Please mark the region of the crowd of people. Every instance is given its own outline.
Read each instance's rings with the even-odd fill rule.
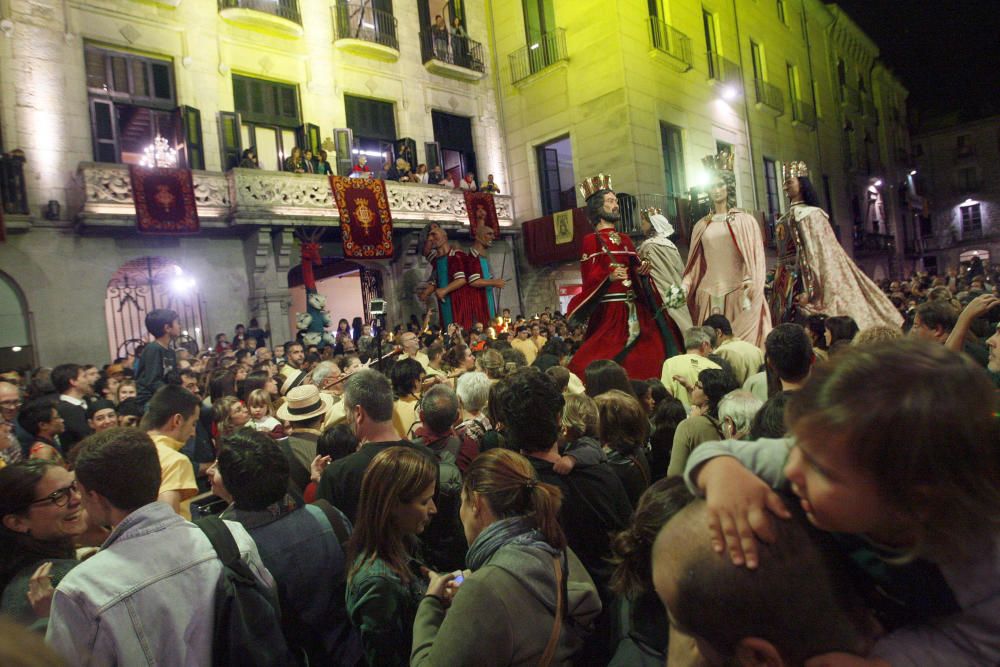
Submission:
[[[3,373],[0,382],[0,583],[3,613],[20,625],[0,627],[18,642],[45,638],[31,655],[52,656],[50,664],[211,664],[219,658],[217,583],[225,570],[204,523],[219,516],[251,578],[276,604],[265,652],[272,664],[608,665],[799,664],[820,655],[830,665],[990,665],[1000,660],[1000,518],[996,388],[1000,387],[1000,341],[996,267],[973,266],[940,277],[923,275],[880,284],[905,324],[862,328],[850,317],[809,314],[771,328],[761,347],[736,335],[734,324],[718,312],[683,330],[683,347],[640,380],[613,359],[592,359],[578,375],[571,361],[587,337],[584,325],[551,311],[444,329],[417,320],[381,330],[358,318],[338,322],[334,346],[276,343],[254,320],[199,352],[180,346],[178,314],[158,309],[146,317],[151,340],[133,355],[98,367],[78,364]]]

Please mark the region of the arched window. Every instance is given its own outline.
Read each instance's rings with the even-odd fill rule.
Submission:
[[[34,365],[34,351],[32,346],[27,304],[24,294],[16,282],[5,273],[0,272],[0,368],[17,368]]]

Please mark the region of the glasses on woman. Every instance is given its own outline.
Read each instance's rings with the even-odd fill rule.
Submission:
[[[65,507],[69,502],[71,495],[79,493],[78,489],[77,482],[73,481],[69,486],[61,488],[42,498],[32,501],[28,506],[39,504],[51,504],[57,507]]]

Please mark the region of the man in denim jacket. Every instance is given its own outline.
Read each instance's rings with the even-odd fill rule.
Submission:
[[[211,663],[215,592],[223,567],[208,539],[198,527],[176,514],[169,505],[156,500],[160,482],[160,464],[154,445],[146,434],[135,428],[114,428],[94,435],[83,442],[76,464],[76,485],[91,522],[114,527],[99,553],[74,568],[58,585],[54,593],[46,640],[71,665],[207,665]],[[271,588],[275,584],[261,560],[253,541],[241,525],[227,522],[242,555],[258,579]]]

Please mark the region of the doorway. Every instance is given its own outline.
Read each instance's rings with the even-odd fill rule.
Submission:
[[[536,147],[536,156],[539,172],[542,214],[547,215],[576,207],[575,179],[573,165],[570,137],[565,136]]]
[[[457,185],[467,173],[476,173],[476,162],[471,123],[471,118],[434,110],[432,116],[435,142],[438,147],[443,172],[450,177]]]

